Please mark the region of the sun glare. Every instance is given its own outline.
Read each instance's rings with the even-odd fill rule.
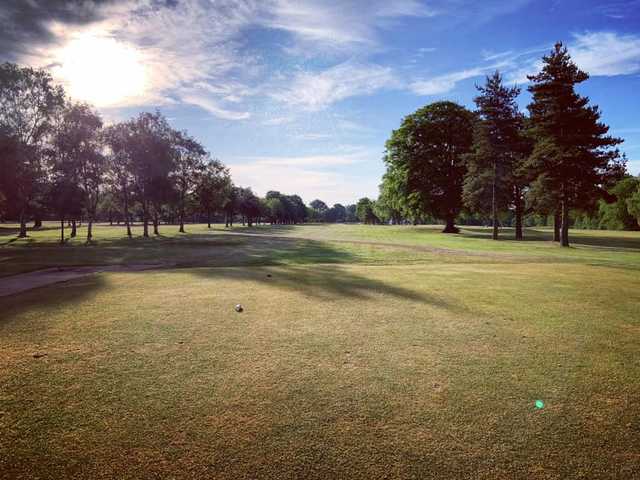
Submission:
[[[126,100],[143,94],[147,83],[147,76],[140,52],[135,49],[112,38],[92,35],[84,35],[72,39],[61,51],[59,60],[60,66],[60,75],[66,83],[70,96],[76,99],[86,101],[100,107],[120,105]]]

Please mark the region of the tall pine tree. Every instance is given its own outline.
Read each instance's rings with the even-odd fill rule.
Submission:
[[[487,77],[485,85],[476,87],[480,93],[474,100],[477,106],[479,119],[474,128],[474,141],[471,151],[466,157],[468,170],[465,179],[463,195],[466,206],[475,211],[490,213],[493,227],[493,239],[498,240],[499,222],[498,215],[513,207],[516,219],[516,239],[523,239],[522,226],[524,180],[519,172],[525,155],[526,144],[523,134],[524,119],[517,106],[516,99],[520,93],[519,87],[504,87],[500,73],[496,71],[492,76]]]
[[[592,202],[602,194],[604,188],[624,172],[624,164],[615,146],[621,143],[620,139],[608,135],[609,127],[600,121],[600,111],[597,106],[589,105],[589,99],[576,93],[574,86],[590,78],[574,64],[563,43],[557,43],[551,53],[543,58],[543,68],[538,74],[528,77],[532,83],[528,88],[534,98],[528,107],[531,119],[531,133],[535,141],[533,152],[528,158],[526,166],[536,177],[543,177],[545,186],[550,190],[549,196],[558,200],[561,217],[561,246],[569,246],[568,228],[570,210],[582,207]]]

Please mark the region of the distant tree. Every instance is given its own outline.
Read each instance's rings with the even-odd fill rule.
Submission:
[[[289,195],[285,198],[287,198],[289,204],[290,212],[290,222],[295,224],[300,223],[304,223],[307,219],[307,211],[304,203],[301,197],[297,195]]]
[[[357,208],[355,204],[350,204],[345,207],[346,213],[345,222],[353,223],[358,221],[358,218],[356,214],[356,208]]]
[[[130,209],[132,202],[132,192],[134,188],[134,178],[132,173],[133,165],[132,150],[130,146],[133,134],[129,124],[125,123],[118,123],[106,128],[104,134],[105,143],[108,149],[107,160],[107,181],[110,185],[113,192],[118,194],[121,198],[122,214],[126,227],[127,237],[132,238]]]
[[[627,200],[627,207],[629,214],[633,216],[636,220],[638,226],[640,226],[640,185],[636,190]]]
[[[177,196],[179,223],[179,232],[184,233],[184,221],[186,213],[186,207],[189,196],[193,195],[197,186],[198,179],[203,172],[205,167],[205,160],[207,153],[203,146],[194,139],[183,132],[178,132],[174,131],[170,133],[171,139],[171,147],[173,154],[173,168],[169,176],[174,183]]]
[[[640,187],[640,179],[632,176],[626,176],[614,185],[608,192],[610,202],[601,201],[599,207],[599,228],[631,230],[640,230],[636,217],[629,209],[629,203]]]
[[[211,228],[211,215],[222,208],[226,199],[226,194],[229,190],[231,185],[231,180],[228,171],[220,161],[213,159],[209,159],[199,177],[195,192],[200,208],[206,213],[208,228]]]
[[[167,176],[155,176],[149,181],[148,190],[148,194],[151,220],[153,225],[153,232],[155,236],[160,234],[159,228],[160,220],[169,209],[169,206],[173,205],[178,207],[178,216],[184,215],[186,202],[186,198],[180,198],[181,192],[178,191],[178,184],[183,188],[184,185]]]
[[[269,221],[273,224],[295,224],[305,222],[307,218],[307,209],[302,199],[297,195],[284,195],[277,191],[268,191],[265,197],[266,206],[269,211]]]
[[[379,219],[374,212],[374,203],[370,198],[364,197],[359,200],[356,205],[356,214],[358,218],[362,223],[369,224],[374,224],[379,223]]]
[[[26,217],[33,202],[43,191],[45,170],[42,161],[41,149],[46,138],[50,131],[51,121],[55,113],[64,105],[65,99],[62,87],[54,86],[51,76],[46,70],[20,66],[10,63],[0,64],[0,142],[5,153],[3,161],[3,176],[5,180],[0,183],[8,203],[12,205],[18,213],[20,224],[19,237],[27,237]]]
[[[499,214],[513,206],[516,218],[516,240],[523,239],[522,227],[524,178],[520,171],[525,155],[525,138],[523,134],[524,116],[520,114],[516,100],[521,90],[516,87],[504,87],[500,73],[496,72],[491,76],[487,76],[485,86],[477,86],[479,94],[474,100],[477,106],[478,121],[475,123],[473,141],[470,153],[466,155],[467,171],[464,183],[463,198],[467,207],[474,212],[490,213],[493,229],[492,238],[497,241],[499,229]]]
[[[313,213],[312,219],[316,221],[325,221],[325,217],[327,210],[328,212],[328,207],[326,203],[321,200],[317,199],[309,203]]]
[[[233,227],[233,223],[234,217],[237,212],[239,208],[239,193],[238,188],[231,183],[228,184],[225,193],[225,200],[223,206],[225,217],[225,228]]]
[[[463,107],[452,102],[444,101],[434,103],[420,109],[403,120],[401,127],[393,132],[386,145],[385,161],[388,167],[406,173],[406,182],[407,204],[417,206],[422,214],[429,214],[446,221],[443,233],[452,233],[459,232],[454,223],[462,207],[462,188],[465,172],[464,155],[470,151],[474,119],[474,114]]]
[[[253,225],[261,215],[261,206],[259,198],[256,196],[250,188],[239,188],[238,192],[239,194],[238,209],[243,218],[243,224],[245,220],[249,228],[253,226]]]
[[[87,216],[87,232],[86,241],[91,242],[93,235],[92,229],[95,218],[106,169],[106,160],[103,154],[102,119],[89,105],[81,103],[70,103],[60,112],[58,120],[55,122],[49,150],[52,154],[53,168],[57,175],[66,177],[63,183],[76,185],[84,191],[80,198],[84,201],[76,210],[79,216],[84,208]],[[71,236],[75,236],[75,218],[73,218],[73,228]]]
[[[340,223],[345,222],[347,215],[346,209],[343,205],[339,204],[334,204],[330,209],[326,211],[325,216],[326,221],[334,223]]]
[[[389,165],[382,179],[382,183],[379,186],[379,196],[376,203],[378,209],[383,216],[394,224],[400,223],[404,217],[415,217],[419,216],[419,208],[408,194],[408,187],[406,170],[402,170],[395,165]]]
[[[60,244],[65,244],[65,221],[69,215],[74,217],[78,215],[83,201],[84,192],[75,182],[71,182],[68,177],[63,174],[58,174],[50,185],[49,190],[46,195],[47,196],[46,203],[56,216],[59,218],[61,227],[60,232]]]
[[[131,176],[136,193],[141,206],[143,226],[143,236],[148,237],[148,230],[152,183],[158,178],[167,177],[174,168],[173,132],[164,116],[158,112],[154,113],[143,112],[136,118],[126,123],[131,134],[126,145],[130,159]]]
[[[553,51],[543,58],[542,72],[528,77],[532,83],[528,88],[532,95],[532,101],[529,106],[531,121],[531,134],[535,141],[533,151],[526,163],[527,170],[545,176],[545,182],[559,201],[562,219],[561,228],[561,246],[569,246],[569,216],[571,208],[580,208],[592,203],[603,195],[605,189],[626,170],[617,149],[612,148],[623,141],[607,135],[609,128],[600,121],[600,112],[597,106],[588,106],[589,99],[576,93],[575,86],[590,78],[586,73],[578,69],[561,43],[557,43]]]
[[[113,191],[110,184],[106,183],[104,186],[105,190],[99,201],[98,208],[99,216],[107,219],[111,226],[115,220],[119,223],[120,219],[121,208],[118,197],[117,192]]]
[[[558,205],[559,202],[557,194],[553,187],[552,182],[547,175],[541,174],[536,176],[534,175],[525,196],[526,211],[535,212],[546,217],[552,214],[553,218],[553,226],[554,230],[553,237],[553,241],[560,242],[561,220],[561,214]]]
[[[276,224],[281,223],[281,219],[285,217],[286,211],[282,201],[281,201],[280,197],[272,196],[267,196],[265,199],[265,203],[267,211],[267,219],[272,225]]]

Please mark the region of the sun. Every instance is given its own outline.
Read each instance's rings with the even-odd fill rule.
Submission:
[[[118,106],[124,104],[129,100],[142,95],[146,90],[148,78],[141,53],[136,49],[111,37],[101,36],[93,34],[85,34],[73,37],[61,50],[58,56],[59,74],[66,86],[69,95],[74,99],[88,102],[98,107]]]

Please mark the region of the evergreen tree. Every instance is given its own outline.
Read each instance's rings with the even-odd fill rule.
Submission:
[[[543,58],[543,68],[538,74],[528,77],[532,83],[529,88],[533,98],[532,103],[528,106],[531,118],[531,133],[535,141],[533,151],[526,163],[527,168],[536,176],[544,175],[546,184],[560,204],[561,222],[561,246],[569,246],[569,213],[572,208],[579,208],[602,196],[603,189],[624,172],[624,166],[617,149],[612,148],[623,141],[606,134],[610,128],[600,121],[599,107],[589,105],[589,99],[578,94],[574,86],[588,80],[588,74],[580,70],[572,61],[566,49],[561,43],[557,43],[553,51]]]
[[[498,240],[498,215],[510,208],[514,209],[516,220],[516,239],[522,239],[523,192],[524,180],[519,172],[525,152],[525,145],[523,133],[524,118],[518,110],[516,99],[520,93],[520,89],[516,87],[504,87],[500,73],[496,72],[491,76],[486,78],[486,85],[476,87],[480,93],[474,100],[478,108],[479,121],[475,123],[473,144],[470,153],[466,156],[467,168],[464,185],[463,196],[466,206],[475,212],[487,213],[491,214],[493,229],[492,238]]]

